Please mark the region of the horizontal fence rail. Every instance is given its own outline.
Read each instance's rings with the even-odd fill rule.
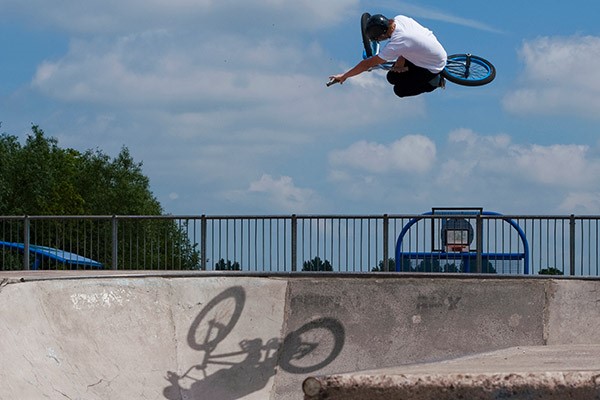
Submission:
[[[600,276],[600,216],[545,216],[462,214],[447,214],[350,216],[346,215],[198,216],[0,216],[0,270],[60,269],[167,270],[232,270],[266,272],[325,271],[346,272],[443,272],[447,273],[552,274],[574,276]]]

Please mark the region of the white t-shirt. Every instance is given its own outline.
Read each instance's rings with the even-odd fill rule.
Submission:
[[[399,15],[394,18],[396,26],[389,41],[383,46],[378,54],[379,57],[387,61],[395,61],[401,56],[415,65],[426,69],[433,73],[438,73],[442,71],[446,64],[447,56],[446,52],[433,33],[433,32],[421,25],[413,19],[405,16]]]

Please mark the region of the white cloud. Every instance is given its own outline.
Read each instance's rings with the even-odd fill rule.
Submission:
[[[559,211],[570,214],[572,213],[587,214],[593,214],[597,215],[600,211],[600,193],[596,192],[573,192],[569,193],[559,207]]]
[[[520,173],[538,183],[562,186],[576,186],[588,184],[597,180],[600,165],[598,160],[592,160],[588,158],[589,147],[584,145],[552,145],[548,146],[532,145],[527,147],[519,146],[513,146],[512,151],[507,160],[514,161],[512,165],[514,173]]]
[[[573,36],[571,37],[542,37],[532,41],[524,43],[519,53],[524,63],[524,69],[520,85],[503,99],[504,109],[517,114],[527,114],[531,113],[555,115],[560,114],[571,114],[597,118],[600,107],[600,69],[596,66],[600,65],[600,37],[592,36]]]
[[[501,31],[491,26],[480,21],[460,17],[447,12],[443,12],[430,7],[424,7],[416,5],[412,2],[410,3],[394,0],[393,2],[385,1],[386,6],[391,9],[401,9],[403,14],[418,17],[441,21],[485,31],[497,33],[501,33]]]
[[[278,178],[274,178],[270,175],[264,173],[258,181],[251,182],[245,196],[259,195],[255,204],[257,208],[261,208],[275,210],[281,212],[295,213],[302,212],[308,212],[321,201],[318,196],[312,189],[296,187],[291,177],[287,176],[282,176]]]
[[[155,27],[171,29],[189,28],[195,26],[204,26],[224,33],[236,26],[247,27],[249,21],[264,28],[270,28],[273,33],[302,29],[316,29],[329,28],[330,24],[340,20],[348,13],[353,11],[359,4],[359,0],[329,0],[325,2],[316,2],[312,0],[298,0],[293,2],[278,0],[247,0],[240,2],[205,0],[108,0],[100,2],[86,2],[84,7],[79,1],[55,0],[49,8],[46,2],[39,0],[24,1],[16,0],[1,0],[0,4],[4,10],[9,10],[19,15],[25,15],[31,20],[42,26],[49,26],[77,34],[101,34],[121,33],[134,30],[143,31]],[[253,35],[253,29],[246,29],[249,35]],[[201,42],[203,38],[198,36],[197,40]]]
[[[501,176],[523,182],[560,187],[577,187],[591,184],[595,182],[600,182],[600,160],[592,156],[588,145],[565,144],[545,145],[532,144],[528,145],[511,143],[510,137],[504,134],[492,136],[484,136],[467,129],[460,129],[449,133],[449,143],[452,145],[444,155],[445,158],[440,179],[444,181],[461,176],[467,179],[479,178],[484,180],[486,176]]]
[[[329,174],[330,182],[347,198],[348,204],[359,204],[367,202],[381,205],[383,211],[393,210],[400,201],[404,210],[415,212],[426,210],[433,205],[441,204],[445,206],[481,206],[487,209],[506,213],[549,212],[580,212],[597,213],[600,208],[600,195],[589,192],[588,188],[600,186],[600,160],[590,146],[577,144],[553,144],[549,145],[513,143],[507,134],[483,135],[469,129],[459,129],[449,132],[447,142],[435,144],[429,138],[417,136],[417,143],[432,143],[422,148],[435,148],[435,158],[431,152],[420,152],[400,141],[386,146],[377,143],[357,142],[345,149],[332,152],[329,158],[332,169]],[[415,162],[427,160],[420,168],[408,172],[393,161],[394,148],[401,148],[411,153],[413,167]]]
[[[318,47],[296,48],[284,43],[265,42],[253,43],[241,38],[226,44],[226,49],[211,49],[208,44],[197,44],[188,38],[159,31],[122,37],[113,42],[73,40],[68,54],[58,61],[47,61],[40,65],[32,83],[34,87],[53,97],[68,101],[82,101],[100,104],[143,104],[168,105],[190,103],[197,105],[218,104],[235,99],[239,103],[257,102],[266,99],[283,99],[296,91],[298,84],[307,80],[308,75],[300,73],[300,68],[287,68],[285,75],[278,68],[279,64],[266,61],[270,54],[279,53],[285,60],[293,65],[302,64],[305,58],[322,57],[322,52]],[[278,90],[264,90],[276,83]]]
[[[460,128],[450,132],[448,136],[449,142],[463,146],[466,145],[466,149],[470,152],[475,150],[479,152],[486,151],[487,149],[491,149],[495,152],[497,148],[507,148],[511,141],[510,136],[503,134],[492,136],[485,136],[479,135],[470,129]]]
[[[587,188],[600,186],[600,161],[593,149],[586,145],[574,144],[554,144],[548,145],[512,143],[511,138],[504,134],[486,136],[467,129],[450,132],[448,144],[439,151],[440,167],[431,181],[438,192],[446,192],[457,205],[471,204],[482,205],[504,213],[508,207],[514,213],[543,212],[598,212],[597,201],[600,197],[589,192]]]
[[[372,173],[403,172],[413,172],[422,173],[428,171],[435,161],[436,151],[435,143],[430,139],[421,135],[407,135],[396,141],[386,145],[373,142],[361,141],[355,143],[345,149],[332,151],[329,156],[330,164],[338,169],[346,167],[366,171]]]

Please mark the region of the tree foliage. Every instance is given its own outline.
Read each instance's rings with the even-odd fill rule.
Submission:
[[[564,275],[564,272],[561,270],[557,268],[553,267],[547,267],[549,268],[541,269],[538,273],[541,275]]]
[[[134,161],[126,147],[113,159],[99,150],[89,150],[83,153],[73,149],[61,149],[56,138],[48,138],[38,126],[34,125],[24,144],[20,144],[17,137],[6,134],[0,135],[0,215],[157,215],[163,213],[160,204],[152,194],[149,187],[149,180],[142,172],[142,164]]]
[[[415,261],[415,265],[413,267],[413,262],[407,257],[402,257],[401,259],[400,272],[423,272],[446,273],[462,273],[467,272],[467,265],[463,262],[452,262],[434,257],[429,257]],[[493,265],[489,260],[484,258],[482,261],[482,273],[489,273],[493,274],[497,273]],[[395,263],[393,258],[389,258],[387,267],[389,271],[395,271]],[[383,259],[379,263],[378,267],[373,268],[372,271],[377,272],[385,271]],[[474,273],[476,267],[475,260],[472,260],[469,265],[469,272]]]
[[[373,267],[371,271],[374,272],[392,272],[396,271],[395,261],[394,258],[388,258],[387,262],[387,266],[384,262],[384,260],[380,260],[377,267]]]
[[[40,127],[33,124],[31,134],[27,136],[24,144],[19,143],[18,137],[4,133],[0,135],[0,215],[8,216],[15,215],[54,216],[77,215],[97,216],[124,215],[138,215],[157,216],[163,213],[162,207],[150,190],[149,179],[142,173],[142,163],[135,162],[128,149],[124,146],[116,157],[111,158],[99,149],[82,152],[72,149],[59,147],[57,139],[46,136]],[[117,263],[118,268],[140,268],[150,263],[150,267],[186,269],[197,268],[199,259],[195,244],[191,244],[185,232],[185,225],[169,219],[149,219],[132,221],[119,220],[119,228],[117,248],[119,252]],[[68,222],[57,220],[31,225],[31,243],[71,251],[102,262],[106,266],[113,265],[112,221],[101,223],[88,219]],[[10,237],[10,241],[23,241],[23,229],[19,227],[20,237]]]
[[[311,260],[303,262],[303,266],[302,271],[312,272],[323,271],[333,271],[333,267],[331,266],[330,262],[326,260],[322,260],[317,256]]]
[[[218,271],[240,271],[241,269],[240,265],[237,261],[232,263],[229,259],[226,263],[222,257],[219,261],[219,262],[215,263],[215,267],[214,269]]]

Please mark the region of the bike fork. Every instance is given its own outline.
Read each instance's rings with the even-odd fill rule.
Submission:
[[[470,52],[469,54],[468,52],[466,55],[465,73],[465,78],[468,78],[470,74],[471,56]]]

